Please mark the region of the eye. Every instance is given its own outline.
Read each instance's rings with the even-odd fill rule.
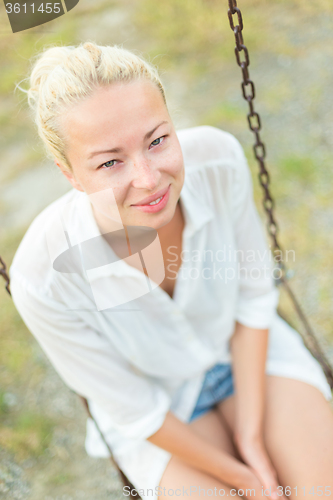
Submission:
[[[110,168],[114,167],[114,164],[111,164],[117,160],[111,160],[107,162],[106,162],[99,167],[100,168],[104,167],[106,168]]]
[[[157,144],[156,143],[156,141],[160,141],[160,140],[165,138],[167,136],[164,136],[160,137],[154,140],[151,144],[151,145],[155,145],[157,146],[158,145],[161,144],[162,141],[157,143]]]
[[[118,161],[116,160],[111,160],[107,162],[106,162],[98,167],[98,168],[102,168],[111,169],[114,167],[115,167],[114,162]],[[162,136],[154,140],[151,144],[151,145],[156,146],[160,145],[162,143],[167,136],[167,135],[163,136]],[[163,138],[163,141],[162,140]]]

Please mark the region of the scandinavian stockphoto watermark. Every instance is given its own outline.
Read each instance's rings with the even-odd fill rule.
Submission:
[[[184,250],[178,255],[176,246],[169,246],[166,251],[167,255],[165,262],[169,280],[176,280],[180,274],[182,279],[198,279],[200,278],[205,280],[218,279],[223,280],[225,284],[234,279],[246,279],[257,280],[262,279],[266,280],[270,278],[275,279],[281,278],[282,271],[279,265],[282,261],[287,262],[295,262],[296,259],[295,250],[286,250],[284,260],[281,250],[273,255],[269,248],[257,249],[237,249],[225,244],[215,251],[205,248],[201,250],[195,249],[191,250]]]
[[[90,294],[85,305],[81,303],[73,306],[73,310],[92,310],[103,311],[127,304],[151,292],[161,284],[166,277],[170,280],[182,279],[189,280],[216,280],[228,286],[233,280],[264,280],[268,285],[271,278],[279,278],[281,256],[277,255],[273,257],[271,252],[263,242],[254,250],[249,249],[245,251],[223,244],[223,240],[214,243],[215,250],[208,249],[194,250],[183,249],[180,255],[176,253],[177,248],[171,244],[163,254],[157,230],[152,227],[123,225],[112,187],[88,195],[84,193],[77,194],[68,201],[54,207],[52,223],[46,231],[46,239],[50,259],[54,270],[64,275],[58,282],[60,296],[68,290],[67,275],[76,282],[78,274],[90,286]],[[286,260],[295,262],[295,251],[286,250]]]

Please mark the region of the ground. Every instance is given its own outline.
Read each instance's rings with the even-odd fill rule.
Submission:
[[[1,165],[0,170],[0,254],[9,265],[27,226],[41,210],[71,187],[52,162],[46,159],[25,102],[25,95],[18,90],[14,93],[15,84],[27,77],[30,57],[43,47],[54,43],[73,44],[90,39],[102,44],[118,44],[143,55],[160,68],[172,117],[177,129],[206,124],[216,126],[233,133],[241,142],[249,160],[258,210],[264,223],[256,166],[252,158],[252,136],[247,127],[247,105],[242,98],[240,86],[241,72],[235,61],[233,51],[234,42],[226,14],[227,0],[171,0],[157,3],[152,0],[95,1],[81,0],[80,4],[65,16],[40,27],[14,35],[10,32],[3,5],[0,5],[0,128]],[[331,261],[333,208],[331,198],[333,176],[331,143],[333,128],[332,58],[333,8],[328,1],[286,0],[238,0],[244,19],[244,40],[250,51],[250,73],[256,84],[256,108],[261,114],[263,125],[262,136],[266,145],[281,242],[284,248],[295,250],[296,260],[286,264],[295,274],[290,283],[297,294],[329,358],[333,360],[331,313],[333,290],[331,282]],[[0,289],[0,325],[2,347],[0,353],[0,499],[63,500],[80,499],[101,500],[121,497],[121,484],[108,460],[89,458],[84,451],[85,413],[78,398],[64,385],[23,323],[5,291]],[[282,291],[280,302],[296,326],[300,325]],[[27,81],[20,84],[26,89]]]

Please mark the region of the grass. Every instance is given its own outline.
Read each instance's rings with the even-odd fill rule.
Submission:
[[[300,157],[295,155],[291,155],[285,157],[281,159],[278,166],[281,177],[285,177],[288,181],[293,183],[298,182],[304,185],[311,186],[315,182],[316,178],[316,171],[315,164],[314,160],[310,157]]]
[[[183,63],[195,67],[199,60],[203,71],[207,66],[206,62],[213,65],[215,61],[223,64],[223,60],[229,60],[232,46],[232,35],[227,17],[227,1],[215,0],[170,0],[158,4],[153,0],[141,0],[137,5],[134,19],[138,28],[144,30],[145,36],[151,38],[153,48],[149,53],[153,57],[163,54],[163,65],[169,69]],[[252,50],[270,51],[277,54],[295,55],[295,51],[302,49],[290,45],[282,33],[277,34],[274,28],[274,19],[276,15],[285,15],[288,23],[288,8],[291,12],[297,8],[297,16],[308,16],[314,13],[332,12],[332,6],[329,0],[320,0],[314,4],[311,0],[249,0],[237,3],[243,13],[244,21],[244,33],[246,45],[251,46]]]
[[[18,460],[23,460],[29,457],[38,457],[42,455],[48,447],[51,442],[54,424],[51,420],[44,416],[36,413],[27,412],[23,412],[11,419],[10,423],[1,422],[0,435],[0,445],[16,455]]]
[[[2,389],[0,395],[0,446],[15,454],[19,461],[32,456],[36,457],[42,454],[48,446],[52,435],[53,423],[49,418],[41,414],[32,412],[25,407],[21,408],[9,405],[7,394],[12,391],[22,399],[27,386],[33,377],[35,382],[43,376],[44,370],[36,360],[33,351],[33,341],[9,296],[1,286],[0,297],[1,347],[0,353],[1,379]],[[13,251],[21,237],[20,233],[7,238],[6,253],[3,257],[10,263]]]
[[[0,418],[8,412],[8,405],[5,398],[6,394],[4,391],[0,391]]]
[[[25,390],[30,383],[37,384],[45,373],[45,368],[35,359],[34,350],[34,341],[23,322],[9,296],[3,287],[3,281],[1,281],[0,300],[1,345],[0,356],[0,373],[1,379],[0,408],[0,446],[15,454],[19,461],[32,456],[36,457],[42,454],[48,446],[52,436],[53,422],[46,416],[37,412],[33,412],[26,407],[20,408],[16,405],[12,407],[6,400],[6,394],[12,392],[17,395],[20,400],[24,399]],[[5,262],[10,263],[16,248],[23,235],[21,231],[8,235],[2,242],[6,250],[2,255]]]
[[[207,123],[211,125],[223,129],[227,129],[229,125],[235,127],[240,126],[244,125],[245,113],[244,107],[238,103],[229,102],[225,100],[223,100],[210,109],[203,115],[201,119],[202,123]]]
[[[54,486],[57,486],[62,485],[67,483],[73,478],[72,474],[69,474],[65,472],[63,473],[59,473],[49,478],[50,483]]]

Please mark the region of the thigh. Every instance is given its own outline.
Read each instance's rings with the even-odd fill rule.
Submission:
[[[267,451],[278,474],[279,484],[285,487],[297,488],[297,497],[296,490],[292,489],[290,498],[296,500],[300,495],[304,498],[312,498],[317,495],[317,487],[321,487],[325,497],[325,486],[330,487],[333,495],[333,414],[329,403],[317,388],[304,382],[284,377],[267,375],[264,423],[264,439]],[[218,404],[218,409],[229,428],[233,433],[235,409],[235,395]],[[319,489],[318,495],[322,496]]]
[[[172,456],[165,470],[159,485],[161,494],[158,497],[167,498],[174,496],[191,496],[191,500],[195,500],[205,496],[234,496],[230,494],[230,487],[224,484],[212,476],[198,470],[174,456]],[[195,432],[210,442],[215,444],[228,453],[233,456],[240,459],[228,430],[216,410],[212,410],[188,424]],[[222,492],[218,493],[220,488],[225,490],[225,495]],[[236,494],[234,498],[239,498]]]

